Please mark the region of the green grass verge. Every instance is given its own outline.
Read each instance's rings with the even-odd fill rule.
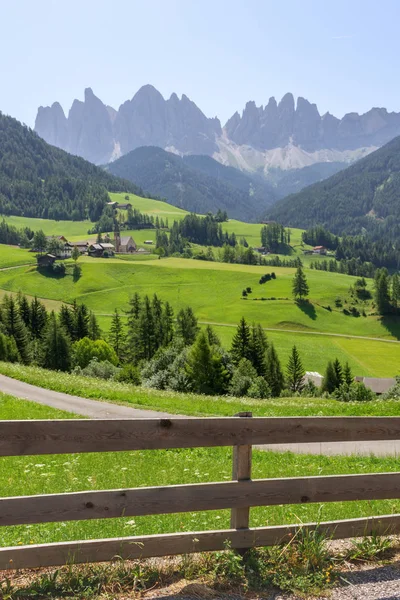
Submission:
[[[51,371],[36,367],[0,362],[0,373],[24,382],[47,389],[87,398],[113,402],[139,408],[191,416],[231,416],[243,410],[252,411],[255,416],[374,416],[398,416],[400,405],[397,401],[379,401],[360,403],[346,403],[331,399],[307,398],[280,398],[261,400],[246,398],[235,398],[223,396],[210,396],[162,391],[133,386],[112,381],[107,381]]]
[[[231,448],[154,451],[2,458],[2,476],[0,480],[0,497],[15,496],[148,486],[153,486],[230,480],[232,455]],[[97,520],[83,522],[66,522],[25,526],[1,527],[0,546],[132,535],[229,528],[229,510],[156,516]],[[337,474],[346,473],[389,472],[398,470],[398,459],[353,456],[347,457],[331,457],[284,454],[255,451],[253,459],[253,478],[265,478]],[[335,503],[257,508],[251,510],[251,526],[257,526],[358,517],[399,512],[400,500],[386,501]],[[17,418],[63,418],[61,412],[24,401],[1,397],[0,403],[0,419]],[[14,414],[9,413],[12,408],[17,409]]]

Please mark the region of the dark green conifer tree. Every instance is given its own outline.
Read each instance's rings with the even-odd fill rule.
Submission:
[[[207,338],[207,334],[203,331],[198,336],[189,353],[186,366],[186,371],[190,379],[193,390],[199,393],[213,394],[226,392],[229,376],[223,364],[221,355],[217,353],[209,343]]]
[[[293,346],[291,354],[288,361],[287,370],[287,375],[286,379],[289,389],[293,392],[301,392],[304,386],[304,379],[305,371],[299,354],[297,350],[296,346]]]
[[[238,326],[235,334],[233,338],[231,348],[231,352],[232,360],[235,365],[238,365],[241,359],[244,358],[251,361],[252,356],[251,341],[251,336],[250,329],[244,317],[242,317]]]
[[[26,296],[23,294],[19,292],[17,297],[19,312],[21,316],[22,320],[27,328],[30,329],[31,319],[31,313],[29,301],[28,301]]]
[[[304,299],[308,296],[309,292],[309,288],[305,274],[301,266],[299,265],[296,272],[293,280],[292,289],[294,298],[300,300],[300,301]]]
[[[250,347],[251,355],[251,361],[259,376],[265,377],[266,373],[266,353],[268,346],[267,337],[261,325],[257,324],[258,325],[253,324],[251,331]]]
[[[333,368],[335,372],[336,380],[336,386],[338,387],[344,382],[344,378],[343,371],[340,361],[336,357],[333,363]]]
[[[164,307],[162,318],[163,324],[162,331],[163,329],[163,336],[162,345],[167,346],[173,341],[174,335],[174,312],[169,302],[165,302]]]
[[[21,361],[25,364],[29,364],[31,358],[30,353],[29,334],[27,329],[21,318],[16,302],[12,297],[6,297],[3,305],[4,309],[3,314],[4,322],[6,329],[8,335],[13,337],[15,341]]]
[[[119,313],[117,309],[115,309],[114,314],[112,318],[109,335],[109,340],[110,344],[115,351],[117,355],[119,360],[121,361],[123,357],[125,344],[125,339],[124,326],[121,318]]]
[[[272,343],[270,343],[267,351],[266,364],[266,379],[271,389],[272,397],[279,397],[285,385],[284,376],[278,356],[274,346]]]
[[[349,386],[350,385],[353,383],[353,376],[352,371],[350,367],[348,362],[346,362],[344,368],[343,375],[344,379],[344,383]]]
[[[60,324],[53,311],[49,317],[43,336],[41,357],[40,362],[42,367],[49,369],[63,371],[69,371],[71,367],[71,343],[68,335]]]
[[[322,391],[330,394],[334,392],[334,391],[338,386],[338,382],[336,373],[332,361],[329,361],[326,369],[322,386]]]
[[[88,337],[93,340],[96,340],[101,338],[101,330],[96,317],[94,313],[91,310],[89,314],[88,329]]]
[[[189,345],[193,344],[196,338],[197,334],[199,330],[197,318],[195,316],[191,307],[187,307],[180,310],[177,316],[177,320],[176,329],[177,334],[183,341],[185,345]]]
[[[45,305],[35,296],[30,305],[30,328],[31,334],[33,338],[38,339],[42,336],[47,320],[47,311]]]

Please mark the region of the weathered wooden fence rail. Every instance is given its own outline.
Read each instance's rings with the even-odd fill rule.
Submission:
[[[144,536],[0,548],[0,570],[111,560],[115,557],[128,558],[142,558],[222,549],[228,540],[237,549],[281,543],[298,529],[297,525],[254,528],[249,527],[250,507],[300,503],[387,499],[400,499],[400,473],[320,476],[256,480],[251,479],[252,446],[256,444],[390,440],[400,439],[400,417],[346,417],[252,418],[249,412],[230,418],[92,420],[0,421],[0,457],[15,456],[156,449],[233,446],[233,481],[158,487],[0,498],[0,526],[145,515],[151,515],[231,508],[231,529],[226,530]],[[362,535],[400,533],[400,514],[375,517],[321,523],[317,526],[335,539]],[[318,524],[311,523],[302,526],[313,530]]]

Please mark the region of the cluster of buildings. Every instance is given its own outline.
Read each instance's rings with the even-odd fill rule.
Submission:
[[[42,254],[37,257],[37,261],[40,266],[46,266],[52,264],[58,259],[66,259],[71,258],[74,249],[77,248],[81,255],[88,255],[94,257],[109,257],[118,254],[149,253],[149,251],[142,248],[138,248],[136,243],[131,236],[121,236],[119,232],[115,232],[113,241],[106,235],[104,241],[100,242],[82,241],[68,241],[65,236],[50,236],[46,238],[49,244],[53,239],[59,242],[57,250],[52,253]],[[149,245],[153,243],[150,239],[144,242]],[[32,247],[31,252],[38,252],[38,249]]]

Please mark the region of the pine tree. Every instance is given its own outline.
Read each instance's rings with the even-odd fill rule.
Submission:
[[[221,355],[218,354],[208,342],[207,336],[205,332],[201,332],[198,336],[189,353],[186,366],[186,371],[189,377],[194,391],[201,393],[206,393],[210,394],[219,393],[226,391],[228,379],[228,374],[222,362]]]
[[[162,303],[155,293],[152,300],[152,310],[154,322],[155,344],[156,350],[163,345],[164,335],[163,326],[164,328],[163,311]]]
[[[74,304],[74,329],[75,333],[74,338],[75,340],[79,340],[85,337],[89,337],[89,325],[90,317],[89,312],[85,304],[79,304],[81,305]]]
[[[274,346],[271,342],[268,348],[267,352],[266,363],[266,379],[271,389],[273,397],[279,397],[281,392],[284,388],[285,382],[284,377],[279,359]]]
[[[29,338],[28,331],[21,318],[15,300],[11,297],[6,297],[4,304],[4,322],[8,335],[13,337],[15,341],[21,361],[25,364],[29,364],[31,358],[30,353]]]
[[[245,358],[251,361],[252,356],[251,345],[251,336],[250,329],[244,317],[242,317],[238,326],[235,334],[233,338],[231,348],[231,352],[232,360],[235,365],[238,365],[241,359]]]
[[[392,305],[396,308],[398,308],[400,303],[400,277],[398,273],[395,273],[392,278],[392,286],[391,297]]]
[[[349,386],[353,383],[353,377],[351,369],[348,363],[346,361],[343,372],[344,383]]]
[[[205,333],[207,338],[207,340],[210,346],[221,346],[221,342],[217,334],[216,334],[214,329],[209,325],[207,325],[205,329]]]
[[[31,316],[30,306],[26,296],[23,294],[19,292],[17,297],[19,312],[23,322],[28,329],[30,328]]]
[[[136,320],[140,317],[139,316],[141,309],[142,303],[140,297],[140,296],[136,291],[134,295],[129,301],[129,303],[130,307],[127,314],[128,314],[128,325],[132,325],[132,321]]]
[[[48,369],[63,371],[69,371],[71,367],[71,345],[69,337],[57,320],[53,311],[50,315],[43,337],[41,361],[41,366]]]
[[[37,339],[41,338],[42,335],[47,322],[47,313],[46,308],[42,302],[35,296],[31,302],[30,309],[30,329],[32,337]]]
[[[344,381],[343,370],[339,360],[336,358],[333,363],[333,368],[335,373],[336,379],[336,386],[339,387],[343,382]]]
[[[268,346],[267,337],[261,325],[259,324],[255,325],[253,324],[251,331],[250,347],[251,357],[250,359],[259,376],[266,376],[266,353]]]
[[[337,377],[332,361],[329,361],[327,365],[323,382],[322,387],[322,391],[330,394],[334,392],[334,391],[338,386],[338,382]]]
[[[300,301],[307,297],[309,293],[309,288],[305,274],[301,266],[299,265],[293,280],[292,289],[293,295],[295,299],[299,299]]]
[[[67,306],[63,304],[60,309],[59,318],[60,324],[68,334],[71,340],[76,340],[75,333],[75,315],[74,311]]]
[[[389,278],[388,274],[387,269],[383,268],[377,270],[375,277],[375,300],[378,311],[380,315],[384,315],[390,312],[391,307],[390,303],[389,288]]]
[[[195,316],[191,307],[189,307],[180,310],[177,317],[176,331],[179,337],[181,337],[185,345],[189,345],[193,344],[196,338],[197,334],[199,330],[197,318]]]
[[[138,358],[147,360],[151,359],[157,349],[156,345],[155,326],[150,298],[146,295],[144,298],[143,306],[137,323],[137,344],[138,342],[137,355]]]
[[[124,328],[122,320],[117,309],[115,309],[114,314],[112,318],[109,335],[109,340],[111,345],[115,351],[120,361],[122,360],[125,340]]]
[[[97,339],[101,338],[101,330],[96,317],[94,313],[90,310],[88,325],[88,337],[93,340],[97,340]]]
[[[171,343],[174,337],[174,312],[171,306],[168,302],[165,302],[164,307],[162,318],[163,322],[163,336],[162,345],[167,346]]]
[[[296,346],[293,346],[291,354],[288,361],[287,370],[287,375],[286,380],[290,390],[295,393],[296,392],[301,392],[304,386],[304,378],[305,372],[298,352]]]

